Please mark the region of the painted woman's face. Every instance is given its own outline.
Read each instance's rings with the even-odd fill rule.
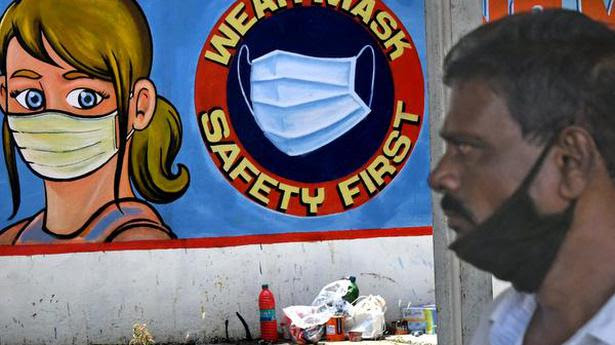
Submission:
[[[44,44],[47,52],[57,66],[42,61],[32,56],[14,38],[10,41],[7,52],[6,69],[7,91],[8,95],[7,112],[14,114],[24,114],[37,113],[49,110],[60,111],[81,116],[98,116],[110,113],[117,109],[116,95],[112,82],[96,78],[79,71],[59,57],[45,39]]]

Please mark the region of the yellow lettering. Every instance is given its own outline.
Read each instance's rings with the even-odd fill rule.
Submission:
[[[241,177],[244,182],[248,183],[252,180],[254,176],[257,176],[260,172],[245,156],[231,172],[228,176],[234,181],[237,177]],[[252,173],[252,175],[249,174],[248,171]]]
[[[398,24],[391,14],[385,11],[381,11],[376,15],[375,20],[371,23],[370,28],[373,33],[382,41],[386,41],[391,37],[393,30],[397,29]]]
[[[240,36],[224,23],[222,23],[219,30],[226,36],[222,37],[217,34],[211,39],[211,45],[215,48],[216,52],[214,52],[207,50],[205,54],[205,58],[210,60],[227,66],[229,62],[231,55],[227,48],[235,48],[240,38]]]
[[[361,17],[363,22],[367,25],[371,19],[375,5],[374,0],[361,0],[358,4],[354,6],[350,12],[352,15]]]
[[[313,215],[317,214],[318,206],[324,202],[325,198],[325,192],[324,188],[316,188],[316,196],[311,196],[309,192],[309,188],[301,188],[301,200],[302,204],[309,206],[308,213]]]
[[[255,182],[251,187],[248,192],[249,194],[264,205],[267,206],[269,202],[268,196],[271,191],[271,187],[277,186],[279,182],[271,177],[261,172],[258,176]]]
[[[412,48],[411,44],[405,40],[405,34],[400,29],[394,36],[385,41],[384,45],[387,50],[391,47],[396,48],[389,53],[389,58],[393,61],[402,56],[404,52],[404,49],[408,48]]]
[[[230,24],[241,36],[245,35],[248,30],[257,22],[257,19],[253,17],[246,21],[248,18],[248,14],[244,12],[245,5],[243,2],[239,2],[231,11],[226,18],[226,22]]]
[[[330,6],[336,7],[339,5],[340,1],[342,2],[342,9],[347,10],[347,11],[350,10],[350,6],[353,0],[326,0],[326,3]],[[313,0],[314,3],[318,3],[322,4],[323,2],[323,0]]]
[[[345,207],[351,207],[354,203],[353,197],[357,195],[360,192],[356,185],[359,181],[359,179],[355,174],[353,176],[343,181],[338,184],[338,190],[342,198]]]
[[[293,186],[282,183],[279,183],[278,188],[280,190],[283,192],[280,201],[279,209],[285,211],[288,209],[290,198],[291,198],[293,194],[298,195],[300,190],[298,187]]]
[[[222,144],[212,145],[211,148],[212,152],[216,153],[222,162],[223,164],[222,168],[226,173],[231,168],[240,153],[240,148],[234,143],[230,144]]]
[[[394,162],[398,164],[404,160],[408,153],[412,145],[412,141],[407,136],[401,135],[400,137],[400,131],[394,130],[390,134],[385,143],[383,150],[384,154]],[[390,147],[393,142],[394,146]]]
[[[407,113],[403,112],[405,111],[405,104],[403,101],[399,100],[397,102],[395,117],[394,122],[394,128],[397,129],[400,127],[402,120],[405,121],[409,122],[413,124],[418,124],[419,122],[419,116],[415,114]]]
[[[376,193],[377,189],[369,175],[368,175],[366,171],[361,171],[359,174],[360,177],[367,190],[370,195]]]
[[[287,1],[288,0],[278,0],[278,6],[281,8],[287,7],[288,6]]]
[[[273,13],[274,12],[278,10],[278,6],[275,4],[273,0],[253,0],[253,4],[256,16],[259,20],[265,16],[265,11],[269,11]]]
[[[391,165],[389,160],[382,155],[380,155],[368,166],[367,170],[376,184],[381,188],[385,182],[383,176],[388,175],[392,177],[396,173],[396,168],[392,165]]]
[[[201,114],[201,122],[202,128],[206,138],[209,143],[214,143],[218,142],[223,138],[227,138],[230,134],[230,130],[228,124],[226,120],[226,115],[222,109],[216,109],[211,112],[211,116],[207,113]],[[211,122],[211,128],[209,123]]]

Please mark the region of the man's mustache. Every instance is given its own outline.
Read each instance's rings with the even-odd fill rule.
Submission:
[[[453,213],[464,218],[469,222],[473,224],[477,224],[475,218],[472,214],[461,202],[450,195],[446,193],[443,197],[441,201],[441,206],[443,210],[447,213]]]

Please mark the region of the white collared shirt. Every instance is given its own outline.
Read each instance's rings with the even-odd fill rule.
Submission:
[[[494,300],[486,312],[482,316],[479,325],[474,334],[471,345],[521,345],[527,328],[536,308],[536,299],[534,294],[525,294],[509,288]],[[607,302],[590,320],[562,345],[615,345],[615,294]]]

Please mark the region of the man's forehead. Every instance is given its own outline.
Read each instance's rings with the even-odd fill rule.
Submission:
[[[487,140],[496,140],[505,136],[510,136],[521,137],[521,129],[518,123],[514,120],[510,114],[505,98],[494,91],[486,82],[478,80],[459,82],[454,83],[452,87],[448,113],[442,131],[443,136],[459,135],[474,136]]]

